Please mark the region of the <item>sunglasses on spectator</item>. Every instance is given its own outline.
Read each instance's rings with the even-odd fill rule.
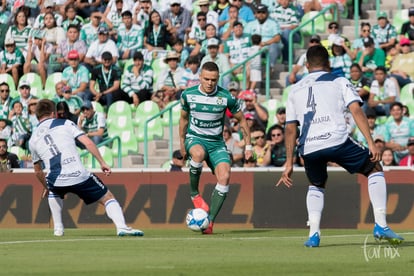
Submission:
[[[8,93],[11,91],[8,89],[4,89],[0,90],[1,93],[6,92],[4,93]]]
[[[31,88],[28,86],[21,86],[20,89],[27,89],[27,90]]]
[[[328,29],[338,29],[338,25],[332,25],[328,27],[330,28]]]
[[[16,45],[14,44],[9,44],[5,45],[5,47],[14,47]]]
[[[321,41],[315,40],[310,40],[310,43],[319,43]]]
[[[206,21],[206,18],[197,18],[198,21]]]
[[[253,137],[253,139],[264,139],[265,137],[265,135],[263,135],[259,136]]]
[[[370,29],[363,29],[362,32],[367,33],[365,32],[370,32]]]
[[[273,137],[277,137],[282,136],[282,133],[278,133],[270,135]]]
[[[0,145],[0,148],[7,149],[7,145]]]

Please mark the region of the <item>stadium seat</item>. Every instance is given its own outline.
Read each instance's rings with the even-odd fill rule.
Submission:
[[[56,94],[55,85],[62,80],[62,73],[60,72],[57,72],[53,73],[47,77],[45,85],[45,88],[43,92],[43,97],[48,99],[52,99]]]
[[[165,110],[173,106],[172,109],[172,123],[174,126],[178,125],[180,117],[181,111],[181,106],[179,102],[177,101],[173,101],[171,102],[166,105]],[[169,115],[169,111],[167,111],[163,114],[162,121],[162,125],[165,126],[169,126],[170,119]]]
[[[19,86],[22,81],[25,81],[29,83],[31,88],[30,91],[31,94],[39,98],[42,98],[43,96],[43,87],[40,75],[36,73],[32,72],[28,73],[27,73],[20,77],[19,82]]]
[[[20,95],[16,89],[16,85],[15,84],[12,76],[6,73],[2,73],[4,74],[0,74],[0,83],[6,82],[9,86],[10,92],[10,96],[14,98],[15,97]]]
[[[405,104],[408,108],[411,120],[412,119],[414,118],[414,100],[410,102],[408,102]]]
[[[291,88],[291,86],[286,86],[288,87],[284,88],[282,95],[282,103],[281,101],[280,105],[285,106],[287,101],[289,92]]]
[[[103,107],[99,102],[93,101],[91,102],[93,107],[96,112],[106,113],[105,112],[105,111]]]
[[[267,109],[268,113],[268,118],[267,131],[276,121],[276,113],[277,109],[280,105],[279,101],[276,99],[270,99],[268,100],[263,102],[262,105]]]
[[[124,157],[130,154],[131,153],[135,154],[138,153],[138,142],[133,131],[131,130],[125,130],[115,134],[115,136],[119,136],[121,141],[121,155]],[[116,141],[115,140],[112,146],[112,155],[114,156],[118,156],[118,146]],[[110,138],[114,137],[112,132],[108,129],[108,133]]]
[[[402,25],[406,22],[409,21],[408,10],[409,9],[403,9],[395,11],[394,11],[392,20],[392,24],[396,29],[397,33],[400,34]]]
[[[404,104],[414,101],[413,94],[414,87],[414,83],[409,83],[402,88],[400,92],[400,102]]]
[[[134,124],[138,126],[148,118],[157,114],[160,112],[159,106],[154,102],[150,100],[142,102],[137,106],[134,120]]]
[[[100,146],[98,149],[104,160],[110,167],[113,167],[114,163],[114,162],[111,150],[109,147],[105,146]],[[93,161],[91,160],[95,158],[89,152],[85,158],[84,164],[86,168],[90,169],[95,168],[99,168],[99,164],[95,159],[95,166],[93,166]]]
[[[326,27],[325,20],[324,16],[320,16],[315,19],[314,20],[314,30],[312,30],[312,23],[310,23],[305,26],[301,29],[302,34],[307,35],[312,35],[316,33],[325,33],[326,31]],[[315,17],[315,15],[319,12],[315,11],[311,11],[309,12],[304,14],[304,15],[301,20],[301,24]]]
[[[163,138],[164,132],[164,128],[163,126],[160,118],[155,118],[148,123],[147,133],[148,137],[148,141],[150,141]],[[144,121],[138,125],[138,129],[136,133],[136,137],[138,142],[142,142],[144,141],[145,133],[145,119]]]
[[[116,121],[118,116],[126,116],[129,121],[132,117],[132,113],[131,108],[128,102],[124,101],[116,101],[109,106],[107,116],[107,126],[111,125],[113,121]]]
[[[27,157],[27,154],[25,150],[19,146],[12,146],[9,148],[9,152],[16,154],[20,160],[21,160]]]

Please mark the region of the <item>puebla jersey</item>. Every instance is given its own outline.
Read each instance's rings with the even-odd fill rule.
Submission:
[[[57,187],[69,186],[81,183],[88,179],[91,174],[83,167],[74,139],[84,134],[72,121],[63,119],[48,119],[41,122],[32,134],[29,144],[29,148],[31,152],[33,163],[43,161],[46,173],[46,177],[48,184]]]
[[[223,140],[222,132],[225,121],[225,113],[227,108],[229,108],[230,112],[234,114],[241,110],[237,99],[232,96],[228,91],[217,85],[216,91],[210,94],[207,94],[201,91],[199,85],[187,89],[182,93],[181,100],[182,109],[189,113],[189,120],[187,132],[187,138],[194,137],[198,137],[212,141]]]
[[[354,87],[346,78],[322,71],[318,71],[309,74],[296,84],[294,85],[289,93],[286,109],[286,119],[287,123],[298,123],[300,130],[299,144],[298,146],[299,152],[303,155],[344,143],[348,136],[347,124],[344,115],[344,111],[352,102],[363,102]]]

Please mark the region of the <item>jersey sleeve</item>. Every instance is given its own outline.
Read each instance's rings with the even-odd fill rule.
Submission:
[[[359,95],[355,88],[350,81],[345,78],[341,77],[337,79],[336,78],[336,83],[342,88],[344,101],[346,107],[347,106],[348,107],[351,103],[356,102],[360,102],[358,103],[362,104],[362,100]]]
[[[184,91],[181,96],[180,103],[181,101],[181,106],[184,111],[189,112],[189,108],[187,100],[187,95],[186,91]]]
[[[241,111],[241,107],[239,103],[240,103],[238,99],[237,99],[232,95],[229,92],[228,103],[228,107],[231,113],[234,114],[240,111]]]

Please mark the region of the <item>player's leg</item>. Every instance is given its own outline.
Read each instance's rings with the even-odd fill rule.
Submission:
[[[63,236],[64,234],[64,227],[62,219],[63,199],[58,195],[53,193],[52,191],[49,191],[48,198],[49,207],[51,212],[52,217],[54,226],[54,235],[57,236]]]
[[[190,178],[190,194],[193,204],[195,208],[201,208],[208,212],[209,212],[209,207],[202,197],[199,193],[199,183],[201,172],[202,174],[203,161],[205,157],[205,150],[203,146],[193,139],[188,145],[189,150],[187,150],[190,156],[190,166],[189,170]]]
[[[73,192],[83,199],[86,205],[97,201],[103,205],[108,216],[114,223],[116,227],[118,236],[142,236],[144,235],[143,231],[126,226],[124,215],[122,209],[120,205],[114,196],[103,183],[95,174],[90,177],[84,183],[77,185],[73,186]]]

